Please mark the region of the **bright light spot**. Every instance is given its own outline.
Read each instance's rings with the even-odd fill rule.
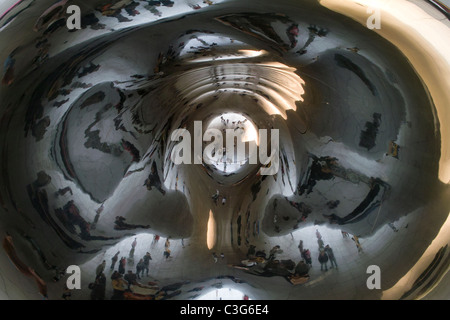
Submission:
[[[210,209],[208,224],[207,227],[207,248],[211,250],[214,246],[216,242],[216,224],[213,213]]]
[[[256,57],[261,56],[267,53],[265,50],[258,50],[260,51],[254,50],[243,50],[245,49],[237,51],[240,53],[244,56],[249,57]]]

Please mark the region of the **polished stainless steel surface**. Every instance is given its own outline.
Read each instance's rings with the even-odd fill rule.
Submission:
[[[0,94],[0,203],[0,229],[4,238],[0,259],[0,299],[59,299],[69,290],[72,299],[91,299],[98,266],[105,260],[105,300],[114,296],[111,277],[120,263],[110,268],[112,256],[125,257],[125,271],[133,270],[148,251],[152,256],[148,268],[126,299],[198,299],[227,288],[254,299],[448,299],[449,236],[450,126],[450,99],[449,20],[426,1],[305,0],[287,1],[70,1],[23,1],[5,2],[0,20],[0,56],[4,64]],[[170,139],[175,129],[187,129],[195,140],[196,121],[201,121],[203,133],[207,128],[243,130],[247,141],[258,141],[258,129],[279,130],[278,172],[262,176],[260,169],[276,164],[252,164],[247,156],[229,162],[229,148],[215,164],[175,164],[171,156],[176,143]],[[81,267],[81,289],[64,289],[68,275],[63,272],[71,264]],[[68,5],[78,5],[81,11],[81,29],[68,30]],[[326,271],[318,259],[329,244],[337,264],[328,259]],[[381,13],[381,29],[370,29],[366,23],[375,12]],[[301,260],[308,262],[307,248],[313,262],[303,277]],[[379,269],[379,287],[370,287],[376,282],[373,266]]]

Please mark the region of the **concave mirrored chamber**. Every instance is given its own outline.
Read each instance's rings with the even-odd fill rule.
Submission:
[[[307,0],[191,1],[69,1],[25,0],[0,3],[0,55],[3,62],[0,113],[0,227],[4,249],[0,251],[1,299],[117,299],[143,300],[216,298],[220,295],[254,299],[449,299],[449,248],[450,114],[448,108],[450,100],[450,24],[446,15],[426,1]],[[79,266],[81,289],[66,288],[69,266]],[[212,140],[207,131],[222,132],[224,145],[208,155],[204,151]],[[66,11],[70,4],[80,7],[80,29],[69,29],[66,21],[75,17]],[[130,271],[140,276],[127,292],[114,289]],[[257,161],[251,161],[250,152],[239,154],[234,148],[241,142],[247,151],[253,145]],[[243,134],[226,147],[226,130]],[[369,28],[369,24],[379,18],[380,28]],[[175,157],[186,159],[178,164]]]

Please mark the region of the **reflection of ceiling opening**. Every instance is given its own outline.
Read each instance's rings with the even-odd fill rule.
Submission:
[[[258,139],[257,127],[247,118],[237,113],[225,113],[213,119],[209,124],[207,129],[218,129],[222,134],[223,142],[223,146],[222,150],[217,150],[218,154],[213,157],[208,153],[204,155],[209,158],[207,160],[217,169],[222,172],[228,173],[237,171],[237,170],[248,162],[248,147],[245,149],[246,142],[253,142],[257,143]],[[239,152],[238,143],[245,147],[244,148],[243,152]],[[232,137],[236,134],[236,138],[229,139],[228,137]]]

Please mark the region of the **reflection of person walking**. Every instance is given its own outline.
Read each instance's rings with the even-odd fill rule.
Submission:
[[[98,276],[102,273],[103,273],[104,270],[106,265],[106,261],[104,260],[103,259],[102,263],[97,266],[96,271],[96,276]]]
[[[142,259],[140,259],[136,266],[136,274],[138,279],[141,279],[141,273],[143,277],[144,267],[144,260]]]
[[[165,248],[168,249],[170,247],[170,243],[169,238],[170,238],[169,236],[166,240],[165,244]]]
[[[144,265],[143,266],[142,275],[144,274],[144,270],[146,272],[146,276],[150,275],[149,274],[149,264],[151,259],[152,261],[152,258],[149,252],[147,252],[145,256],[143,258]]]
[[[319,247],[319,249],[323,249],[324,247],[324,243],[322,239],[318,239],[318,242],[317,240]]]
[[[128,288],[128,284],[122,277],[122,275],[117,272],[114,272],[111,277],[113,290],[113,294],[111,298],[111,300],[123,300],[124,298],[124,293]]]
[[[154,235],[154,237],[151,245],[152,249],[158,242],[160,238],[160,236],[158,235]]]
[[[328,261],[328,257],[325,251],[321,251],[319,255],[318,259],[321,265],[321,271],[324,271],[324,267],[325,267],[325,271],[328,271],[327,263]]]
[[[118,256],[120,252],[119,250],[111,259],[112,262],[111,265],[110,269],[113,270],[114,270],[115,265],[118,260]]]
[[[357,236],[353,236],[352,239],[355,243],[358,250],[358,254],[359,253],[363,252],[362,248],[360,244],[359,239]]]
[[[119,263],[118,272],[119,273],[123,275],[125,273],[126,259],[125,257],[122,257]]]
[[[135,238],[131,245],[133,250],[134,248],[135,250],[135,248],[137,244],[137,238]]]
[[[332,248],[328,245],[326,245],[325,250],[325,251],[329,258],[330,264],[330,268],[334,268],[335,267],[336,269],[338,268],[334,254]],[[334,264],[334,267],[333,266]]]
[[[311,255],[309,249],[306,249],[302,252],[302,256],[307,264],[311,266],[312,266],[312,262]]]
[[[318,230],[317,228],[316,231],[316,236],[318,240],[319,238],[319,241],[322,237],[319,231]]]
[[[167,261],[170,257],[171,252],[170,249],[168,247],[166,247],[164,252],[163,254]]]
[[[303,252],[303,242],[301,239],[298,246],[300,253],[301,255]]]
[[[91,293],[91,300],[104,300],[105,298],[106,282],[106,278],[103,272],[96,277],[96,278],[94,283],[90,283],[88,287],[92,290]]]

